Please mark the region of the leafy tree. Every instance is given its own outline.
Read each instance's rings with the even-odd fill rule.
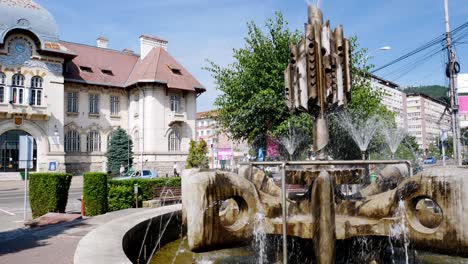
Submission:
[[[186,167],[187,169],[194,168],[208,168],[208,159],[206,155],[207,155],[208,151],[207,143],[202,139],[197,143],[196,141],[192,140],[190,141],[189,148],[189,153],[186,162]]]
[[[441,155],[439,148],[435,145],[436,144],[431,143],[428,148],[427,152],[428,156],[432,156],[436,158],[437,159],[439,159]]]
[[[248,32],[244,47],[233,51],[235,62],[226,67],[222,67],[211,61],[209,66],[205,68],[211,73],[216,82],[218,90],[223,93],[215,99],[215,104],[219,109],[218,123],[222,129],[228,132],[234,140],[241,141],[245,140],[255,147],[260,146],[264,147],[268,131],[278,126],[287,119],[290,115],[283,98],[284,88],[284,78],[283,73],[289,62],[289,43],[299,41],[299,33],[290,31],[281,13],[277,12],[274,19],[267,19],[265,23],[265,32],[253,22],[247,24]]]
[[[129,136],[123,128],[119,128],[112,132],[112,136],[108,146],[108,150],[106,154],[107,160],[107,170],[112,172],[110,173],[114,175],[119,174],[121,163],[126,167],[128,163],[131,166],[133,162],[133,153],[132,151],[133,143]]]

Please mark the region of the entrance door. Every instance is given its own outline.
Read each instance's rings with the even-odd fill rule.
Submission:
[[[17,172],[23,169],[18,169],[19,161],[18,163],[19,157],[19,137],[23,135],[30,135],[26,132],[21,130],[11,130],[6,132],[0,136],[0,171],[7,172]],[[36,168],[37,153],[37,149],[35,140],[34,139],[33,158],[33,168],[30,170],[35,170]]]

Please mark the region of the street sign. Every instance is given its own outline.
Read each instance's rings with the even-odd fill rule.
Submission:
[[[22,169],[29,168],[29,169],[33,168],[33,146],[34,138],[30,136],[20,136],[19,145],[19,168]]]

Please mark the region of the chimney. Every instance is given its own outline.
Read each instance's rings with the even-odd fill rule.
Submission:
[[[99,36],[97,39],[97,47],[107,49],[108,45],[108,39],[102,36]]]
[[[150,53],[153,48],[157,47],[161,47],[167,50],[167,47],[168,41],[158,37],[146,35],[141,35],[140,38],[140,53],[141,59],[143,59]]]

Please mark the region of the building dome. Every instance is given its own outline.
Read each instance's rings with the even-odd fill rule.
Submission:
[[[35,34],[39,39],[42,45],[44,45],[45,41],[58,41],[58,26],[53,16],[45,9],[38,4],[31,0],[0,0],[0,44],[4,43],[7,33],[15,29],[20,29],[27,30]]]

